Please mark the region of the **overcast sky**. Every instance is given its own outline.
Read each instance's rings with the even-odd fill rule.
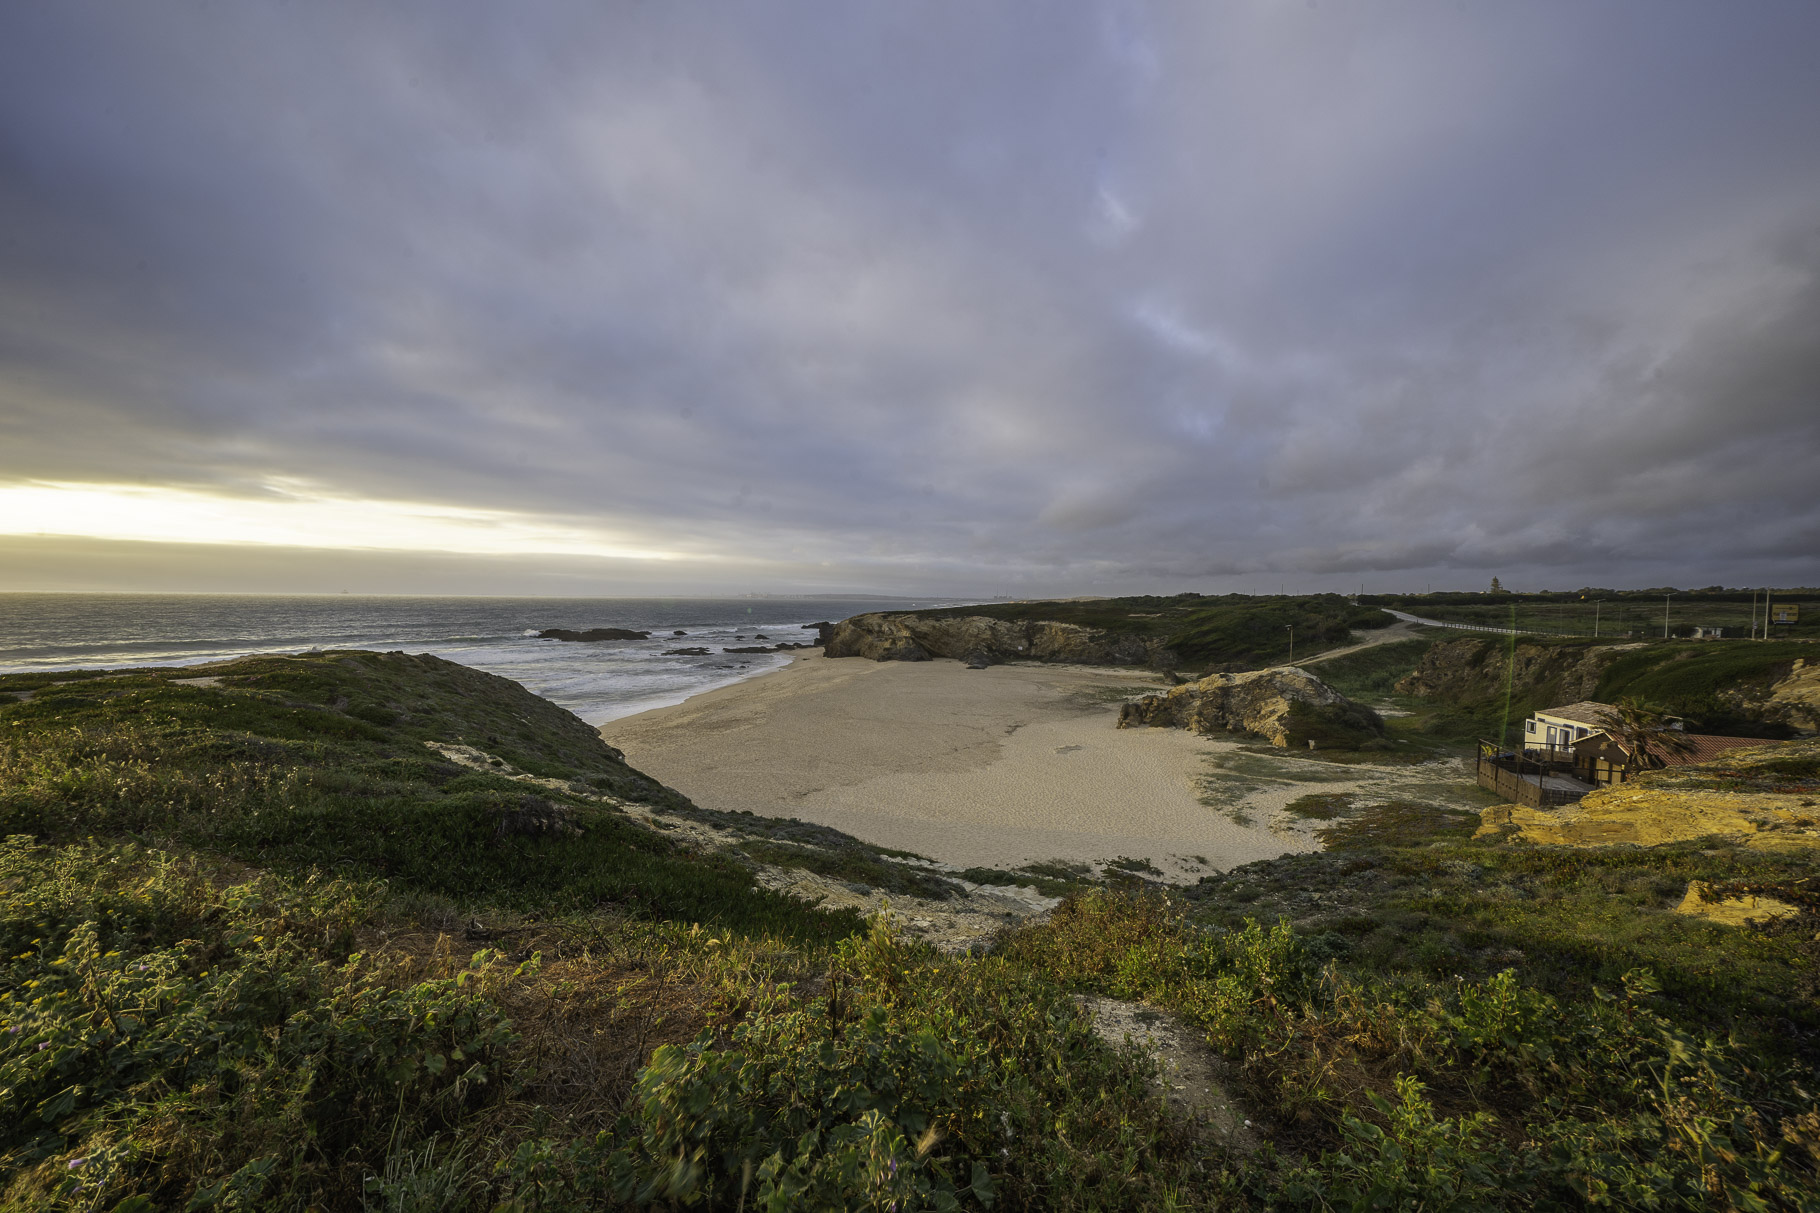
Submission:
[[[56,2],[0,7],[0,589],[143,588],[626,594],[788,590],[950,594],[1438,588],[1820,583],[1820,11],[1813,0],[1046,3],[676,3]]]

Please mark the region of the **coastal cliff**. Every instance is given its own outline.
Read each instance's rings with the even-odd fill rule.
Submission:
[[[1437,643],[1425,653],[1418,668],[1395,685],[1396,693],[1452,704],[1501,693],[1506,686],[1543,691],[1556,702],[1565,703],[1592,699],[1606,670],[1619,655],[1642,645],[1584,646],[1518,642],[1512,651],[1503,640],[1472,638]]]
[[[939,656],[981,664],[1018,660],[1104,665],[1145,665],[1166,668],[1177,663],[1178,657],[1162,640],[1051,621],[1000,620],[983,616],[927,617],[915,614],[872,613],[856,616],[827,628],[823,641],[827,657],[863,657],[878,661],[925,661]]]
[[[1235,674],[1219,674],[1123,705],[1118,727],[1182,727],[1204,734],[1231,732],[1258,736],[1277,746],[1358,747],[1380,742],[1385,728],[1376,713],[1346,698],[1309,672],[1292,666]]]

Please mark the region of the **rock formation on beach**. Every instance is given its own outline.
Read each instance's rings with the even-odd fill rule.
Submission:
[[[1005,621],[979,616],[929,618],[918,614],[861,614],[822,630],[827,657],[863,657],[878,661],[922,661],[937,657],[961,660],[973,664],[1021,660],[1102,665],[1147,665],[1165,667],[1176,663],[1176,655],[1158,640],[1129,635],[1116,635],[1089,627],[1049,621]]]
[[[651,632],[608,627],[582,630],[555,628],[542,630],[538,634],[538,638],[575,642],[594,642],[616,640],[642,640],[650,638]]]
[[[1311,741],[1321,748],[1383,746],[1384,725],[1375,713],[1345,697],[1302,668],[1279,667],[1236,674],[1217,674],[1123,705],[1118,723],[1121,728],[1141,726],[1184,727],[1204,734],[1231,732],[1258,736],[1277,746],[1301,746]]]

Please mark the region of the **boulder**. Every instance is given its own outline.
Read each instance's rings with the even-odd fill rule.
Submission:
[[[1383,722],[1374,712],[1344,697],[1308,671],[1295,667],[1280,667],[1256,671],[1217,674],[1123,705],[1118,727],[1183,727],[1206,735],[1223,732],[1257,736],[1277,746],[1302,747],[1311,741],[1323,748],[1354,748],[1374,742],[1382,746]]]

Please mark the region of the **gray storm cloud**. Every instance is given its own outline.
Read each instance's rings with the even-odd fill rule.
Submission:
[[[421,560],[425,588],[843,588],[962,593],[1484,581],[1617,584],[1820,581],[1820,159],[1813,150],[1820,10],[1797,2],[1744,6],[1359,4],[859,4],[833,1],[702,8],[668,5],[13,5],[0,14],[0,482],[160,485],[254,499],[300,482],[334,495],[527,514],[678,554],[665,566],[493,560],[463,582],[445,555]],[[150,567],[106,542],[13,538],[0,553],[24,578]],[[232,560],[187,546],[169,554],[216,589]]]

